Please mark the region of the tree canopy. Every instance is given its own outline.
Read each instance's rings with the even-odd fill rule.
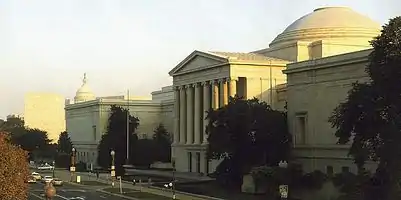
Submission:
[[[126,158],[127,126],[127,109],[114,105],[112,105],[110,109],[110,115],[109,115],[107,131],[102,137],[100,143],[98,147],[98,164],[104,168],[109,168],[111,164],[111,157],[110,153],[113,149],[115,152],[115,159],[116,175],[123,175],[124,170],[122,166],[126,163]],[[137,136],[135,133],[135,131],[139,125],[139,120],[136,116],[129,115],[129,128],[130,140],[131,144],[137,140]],[[133,150],[129,150],[130,152]]]
[[[209,159],[224,159],[218,171],[224,171],[234,182],[239,183],[244,173],[248,173],[252,167],[266,165],[277,165],[279,161],[288,159],[290,151],[291,137],[287,127],[286,113],[274,110],[267,104],[256,99],[247,100],[237,97],[230,98],[228,105],[216,110],[210,110],[207,114],[207,118],[209,122],[206,133],[208,134],[208,147],[207,151]]]
[[[154,131],[153,139],[155,148],[153,151],[155,151],[156,155],[155,156],[155,161],[166,162],[170,162],[171,160],[171,136],[167,131],[163,124],[159,124],[159,125]]]
[[[59,138],[57,144],[57,149],[58,153],[60,153],[71,154],[73,146],[73,145],[69,136],[68,132],[64,131],[59,136]]]
[[[384,25],[380,35],[371,42],[373,49],[369,57],[369,63],[366,68],[366,72],[370,76],[371,80],[365,83],[355,83],[349,92],[346,101],[338,106],[334,111],[329,121],[336,130],[335,134],[338,138],[338,143],[345,144],[351,141],[352,143],[349,153],[354,159],[358,167],[362,170],[364,165],[367,160],[377,161],[379,164],[377,171],[383,180],[387,180],[384,189],[384,194],[388,194],[388,196],[383,196],[382,199],[400,199],[399,192],[401,173],[401,160],[399,159],[401,155],[401,93],[401,17],[396,17]]]
[[[29,174],[29,170],[27,158],[27,152],[16,146],[11,143],[8,134],[4,132],[0,132],[0,181],[0,189],[1,199],[27,199],[28,191],[28,185],[26,182],[28,179]]]

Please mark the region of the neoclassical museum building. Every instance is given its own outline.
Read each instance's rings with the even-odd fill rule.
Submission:
[[[256,97],[269,103],[273,108],[281,110],[287,101],[289,129],[293,136],[295,150],[294,155],[305,171],[310,171],[316,169],[323,171],[340,171],[346,168],[352,171],[356,170],[351,159],[347,155],[349,145],[338,145],[332,129],[328,119],[334,108],[345,99],[352,83],[356,81],[367,81],[368,77],[364,70],[371,47],[369,41],[380,33],[381,25],[347,7],[325,7],[317,9],[295,21],[273,40],[267,48],[248,53],[194,51],[168,73],[173,77],[173,84],[175,101],[174,112],[174,136],[173,151],[178,171],[204,172],[212,172],[219,162],[215,161],[207,162],[205,156],[205,127],[208,123],[205,118],[205,111],[211,107],[216,108],[226,105],[228,97],[236,94],[249,98]]]
[[[317,170],[337,172],[346,168],[352,171],[357,170],[351,159],[347,156],[349,145],[338,145],[328,118],[336,106],[344,100],[353,82],[370,80],[364,70],[371,50],[369,41],[380,34],[381,25],[347,7],[324,7],[315,10],[292,23],[270,43],[268,48],[247,53],[195,51],[185,58],[169,72],[173,79],[173,85],[153,94],[155,99],[132,101],[132,111],[136,110],[145,113],[148,108],[153,112],[152,123],[141,129],[149,131],[159,122],[164,122],[173,136],[172,154],[175,159],[177,171],[201,173],[212,173],[220,161],[207,161],[205,128],[208,123],[205,117],[205,111],[227,105],[229,97],[237,94],[246,98],[258,98],[268,103],[275,109],[282,110],[287,103],[289,129],[293,136],[295,161],[300,163],[305,171]],[[71,117],[83,107],[89,110],[89,105],[100,105],[116,100],[96,99],[92,96],[90,100],[67,105],[66,110],[67,127],[76,127]],[[94,126],[88,122],[87,126],[80,123],[79,128],[87,127],[79,133],[78,128],[72,136],[72,141],[79,142],[78,135],[89,134]],[[101,125],[97,130],[98,139],[105,126]],[[92,111],[96,114],[98,107],[93,107]],[[143,113],[144,121],[149,115]],[[162,100],[156,100],[162,96]]]

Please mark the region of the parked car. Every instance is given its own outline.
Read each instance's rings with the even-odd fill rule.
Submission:
[[[29,183],[36,183],[36,179],[31,175],[31,177],[30,175],[27,181]]]
[[[43,165],[38,166],[38,168],[36,169],[41,170],[51,170],[55,167],[50,165],[46,163]]]
[[[49,183],[53,181],[53,177],[51,176],[45,176],[42,178],[42,182],[45,183]]]
[[[37,180],[41,180],[42,178],[40,174],[36,172],[32,172],[31,175],[33,177]]]
[[[58,178],[54,178],[52,181],[52,184],[55,186],[62,186],[63,185],[63,181],[62,180]]]

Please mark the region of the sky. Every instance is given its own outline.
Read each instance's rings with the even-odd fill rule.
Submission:
[[[382,24],[390,18],[401,15],[401,8],[396,0],[225,0],[33,0],[0,0],[0,118],[10,114],[23,114],[23,95],[28,92],[49,92],[61,94],[67,98],[73,98],[82,81],[83,73],[87,73],[88,82],[96,96],[123,95],[128,88],[133,96],[146,96],[164,86],[171,85],[172,79],[167,73],[194,50],[247,52],[268,47],[269,43],[290,24],[300,17],[311,12],[316,8],[326,6],[348,6]]]

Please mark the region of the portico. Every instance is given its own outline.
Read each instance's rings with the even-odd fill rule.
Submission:
[[[281,60],[272,60],[271,58],[252,54],[238,54],[222,52],[208,52],[194,51],[171,71],[170,74],[173,78],[173,84],[175,100],[174,131],[172,149],[172,154],[176,159],[176,167],[178,171],[182,171],[202,173],[208,173],[213,172],[219,161],[212,160],[209,163],[206,158],[207,136],[205,133],[208,124],[207,113],[210,109],[217,109],[228,104],[229,97],[239,96],[251,98],[261,96],[266,90],[273,89],[268,87],[278,82],[285,82],[285,78],[281,79],[277,76],[263,83],[254,80],[266,80],[269,75],[269,71],[281,71],[286,62]],[[265,73],[244,73],[248,68],[259,69]],[[260,90],[251,90],[246,88],[255,86]]]

